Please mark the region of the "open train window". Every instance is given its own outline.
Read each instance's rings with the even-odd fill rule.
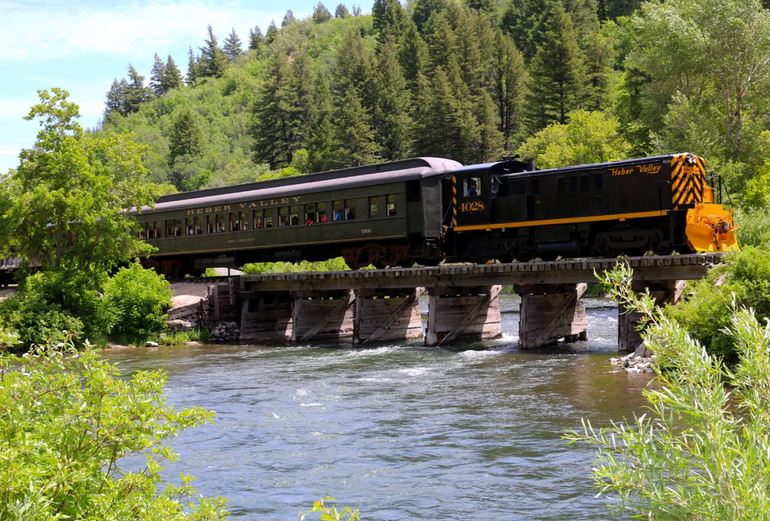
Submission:
[[[355,213],[354,201],[352,200],[345,200],[345,220],[352,220],[356,218]]]
[[[284,227],[289,226],[289,207],[280,207],[278,213],[278,227]]]
[[[181,220],[177,219],[174,219],[165,221],[166,229],[166,237],[177,237],[182,235],[182,225]]]
[[[463,180],[463,197],[478,197],[482,195],[481,186],[481,177],[468,177]]]
[[[200,221],[200,217],[196,216],[194,217],[187,217],[185,220],[185,235],[192,236],[202,233]]]
[[[333,208],[333,221],[340,221],[344,220],[345,214],[345,202],[341,200],[337,200],[332,202]]]
[[[306,225],[311,225],[316,223],[318,219],[317,214],[317,208],[316,204],[305,204],[304,223]]]
[[[379,201],[378,197],[369,197],[369,217],[371,218],[378,217],[379,213]]]
[[[216,217],[216,229],[217,233],[225,232],[226,228],[226,219],[224,214],[217,214]]]
[[[273,209],[269,209],[264,211],[264,227],[267,228],[273,228],[274,224],[274,211]]]
[[[206,215],[207,225],[207,233],[210,234],[216,233],[216,222],[214,216],[210,215],[208,215],[207,217]]]
[[[244,231],[248,229],[248,220],[246,212],[235,212],[229,214],[230,224],[230,231]]]
[[[253,225],[254,229],[261,229],[265,227],[264,216],[264,210],[253,210]]]
[[[291,206],[290,209],[290,224],[291,226],[295,226],[300,224],[299,219],[301,208],[300,206]]]
[[[326,223],[328,219],[328,203],[318,203],[317,210],[318,222],[322,224]]]
[[[396,194],[388,194],[386,201],[386,212],[387,216],[397,216],[397,209],[396,202],[397,198]]]

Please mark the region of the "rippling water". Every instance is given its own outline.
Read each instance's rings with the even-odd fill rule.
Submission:
[[[602,500],[595,498],[590,469],[593,456],[591,449],[567,446],[560,438],[566,430],[579,428],[581,416],[600,424],[630,416],[642,408],[641,390],[650,379],[613,370],[607,360],[616,353],[616,310],[597,300],[589,312],[589,341],[535,352],[519,351],[516,346],[517,314],[508,312],[503,315],[505,339],[455,350],[425,348],[419,345],[386,345],[365,349],[319,347],[213,346],[108,353],[126,372],[157,367],[167,370],[169,399],[177,406],[200,405],[217,411],[215,424],[183,433],[172,445],[181,455],[180,462],[169,466],[169,478],[184,470],[198,477],[196,485],[202,494],[228,496],[233,519],[293,520],[317,498],[333,494],[341,503],[361,508],[364,520],[431,520],[606,519],[609,514]],[[518,301],[506,295],[503,310],[516,310]]]

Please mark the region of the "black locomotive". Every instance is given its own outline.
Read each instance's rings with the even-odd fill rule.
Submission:
[[[353,269],[371,264],[377,267],[459,261],[484,262],[494,259],[502,260],[630,254],[737,250],[732,213],[717,202],[702,159],[687,153],[537,171],[531,163],[514,160],[468,166],[443,158],[419,158],[283,179],[165,196],[154,206],[137,213],[141,236],[158,249],[147,262],[167,274],[196,273],[208,266],[239,266],[247,262],[283,260],[322,260],[341,255]]]

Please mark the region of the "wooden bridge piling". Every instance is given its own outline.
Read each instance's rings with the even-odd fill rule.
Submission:
[[[672,280],[668,281],[635,281],[632,286],[633,291],[641,293],[648,290],[658,306],[664,306],[668,304],[676,304],[681,298],[684,292],[686,282],[682,280]],[[641,314],[637,312],[629,312],[619,305],[618,310],[618,353],[634,352],[642,342],[640,326]]]
[[[444,265],[436,267],[354,271],[245,275],[236,282],[218,283],[211,300],[215,308],[210,316],[223,320],[240,320],[240,340],[246,342],[264,341],[303,342],[319,339],[350,340],[355,346],[380,341],[407,341],[421,338],[425,330],[425,346],[441,346],[461,341],[486,339],[501,336],[499,292],[503,286],[513,286],[521,298],[519,336],[522,349],[540,347],[562,339],[569,341],[587,338],[587,320],[582,298],[587,283],[595,281],[595,273],[612,269],[619,259],[570,259],[561,261],[476,265]],[[703,278],[711,266],[722,262],[722,254],[653,256],[622,259],[634,269],[634,288],[638,291],[649,288],[659,304],[675,303],[682,294],[681,280]],[[620,351],[634,350],[638,345],[637,316],[620,313],[618,342]],[[429,294],[428,326],[423,330],[418,304],[421,287]]]
[[[587,288],[586,282],[574,285],[549,285],[545,284],[529,285],[515,285],[514,289],[521,299],[520,306],[519,329],[519,344],[521,348],[526,349],[538,348],[555,343],[562,339],[566,342],[572,342],[587,339],[587,316],[582,298]]]

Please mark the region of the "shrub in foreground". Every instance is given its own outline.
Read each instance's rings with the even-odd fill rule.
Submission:
[[[658,358],[653,365],[659,384],[658,388],[645,391],[649,412],[630,421],[598,429],[584,419],[582,432],[568,435],[570,440],[587,442],[599,448],[594,470],[595,483],[602,493],[614,496],[617,509],[640,519],[752,520],[770,519],[770,348],[770,326],[762,326],[751,311],[744,309],[730,314],[728,336],[736,347],[737,364],[729,370],[679,323],[657,309],[650,295],[639,297],[630,290],[630,268],[622,268],[605,279],[617,301],[643,314],[649,322],[643,337]]]
[[[692,294],[682,302],[666,309],[667,315],[675,320],[707,349],[709,353],[723,358],[731,363],[736,359],[737,339],[727,331],[731,321],[734,305],[752,308],[759,318],[770,317],[770,250],[749,247],[730,255],[725,264],[712,270],[707,278],[692,284]]]
[[[140,264],[136,263],[119,270],[104,286],[104,305],[112,317],[110,332],[112,337],[119,340],[140,342],[146,340],[150,335],[164,331],[173,294],[170,285],[163,276],[152,270],[143,268]]]
[[[159,477],[163,460],[174,460],[177,456],[163,443],[184,429],[200,425],[211,419],[212,413],[200,408],[177,410],[166,404],[163,391],[165,379],[161,372],[138,372],[129,379],[123,379],[114,365],[100,358],[91,350],[81,351],[37,350],[22,357],[2,356],[0,362],[0,519],[32,521],[58,519],[143,520],[216,520],[225,518],[224,500],[198,497],[191,485],[192,476],[181,476],[179,486],[166,483]],[[131,454],[144,456],[144,464],[138,469],[123,468],[121,460]]]

